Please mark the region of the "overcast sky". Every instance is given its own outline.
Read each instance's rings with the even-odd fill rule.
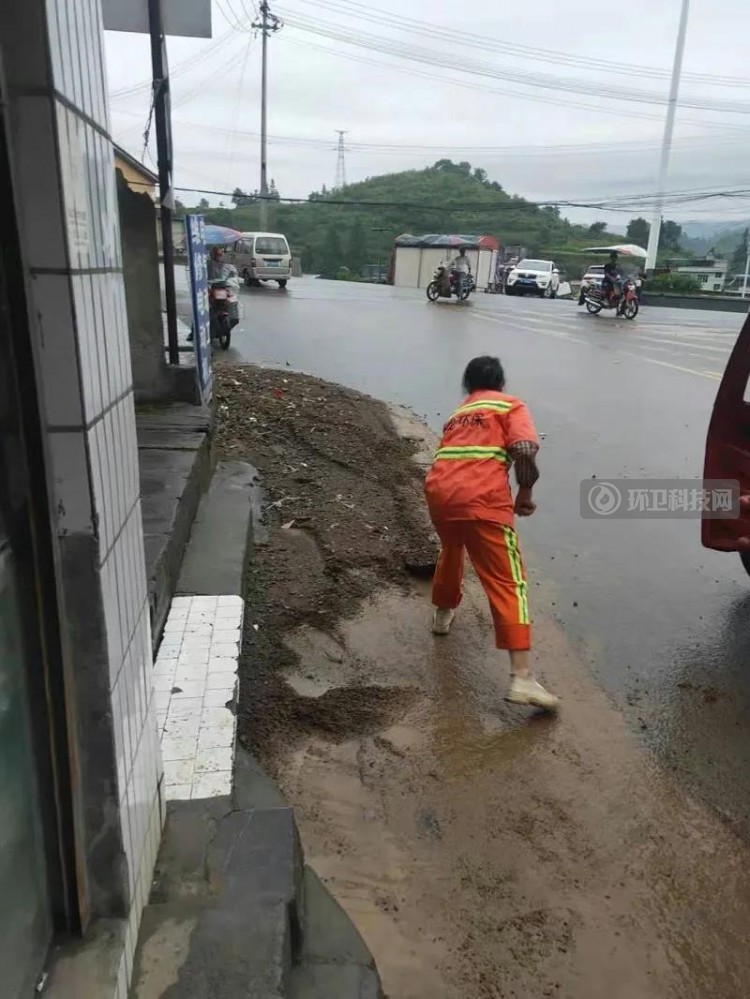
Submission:
[[[337,129],[346,129],[348,182],[381,173],[426,166],[445,155],[483,168],[508,191],[534,199],[594,200],[655,190],[666,97],[682,0],[635,0],[614,7],[597,0],[536,0],[528,5],[483,1],[450,5],[429,0],[375,0],[375,7],[351,0],[278,0],[271,8],[290,22],[269,41],[269,173],[283,196],[298,197],[335,182]],[[177,186],[225,191],[259,186],[260,38],[242,28],[253,20],[253,0],[213,0],[213,39],[169,39]],[[671,191],[750,186],[750,74],[747,69],[750,8],[746,0],[692,0],[681,94],[689,102],[740,106],[742,112],[680,107],[668,186]],[[150,49],[145,36],[107,32],[106,44],[114,138],[140,159],[149,104]],[[721,201],[669,209],[667,215],[678,220],[750,217],[750,201]],[[563,210],[572,220],[602,219],[620,225],[637,212]],[[603,87],[620,94],[639,92],[654,104],[600,97]],[[395,44],[409,49],[405,59],[380,51]],[[421,33],[419,28],[449,28],[446,38]],[[340,34],[366,42],[366,48],[343,41]],[[461,37],[461,32],[479,36],[485,44]],[[552,83],[552,88],[534,87],[529,81]],[[575,63],[580,59],[598,61],[595,67]]]

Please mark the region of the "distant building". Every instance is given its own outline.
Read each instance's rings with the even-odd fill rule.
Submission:
[[[478,288],[485,289],[494,278],[499,250],[499,244],[493,236],[431,234],[419,236],[405,234],[396,238],[392,266],[393,277],[391,282],[398,287],[425,288],[432,281],[436,269],[446,257],[454,257],[461,246],[466,248],[472,271]]]
[[[723,291],[726,283],[728,267],[728,261],[708,257],[703,259],[695,259],[669,262],[671,271],[693,277],[701,283],[701,292],[719,293]]]

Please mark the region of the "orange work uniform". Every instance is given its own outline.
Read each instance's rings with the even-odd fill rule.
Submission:
[[[461,602],[464,556],[466,550],[488,597],[494,624],[497,648],[519,650],[530,649],[530,623],[526,574],[514,526],[514,503],[509,479],[510,461],[508,449],[521,441],[539,442],[530,412],[522,401],[504,393],[482,390],[469,395],[446,423],[434,463],[426,478],[425,491],[431,518],[442,543],[442,550],[434,576],[432,596],[434,605],[443,609],[456,608]]]

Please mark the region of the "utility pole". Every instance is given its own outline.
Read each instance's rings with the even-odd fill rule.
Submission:
[[[657,192],[657,198],[650,229],[646,265],[647,272],[651,275],[656,263],[662,219],[662,215],[674,127],[683,57],[687,30],[689,7],[689,0],[683,0],[674,60],[661,155]]]
[[[157,145],[157,156],[160,198],[160,217],[167,326],[169,364],[178,365],[180,361],[177,328],[177,319],[172,222],[173,195],[172,186],[172,150],[170,93],[166,49],[166,38],[163,27],[161,0],[149,0],[149,20],[152,66],[154,115]]]
[[[750,246],[749,244],[747,253],[743,283],[742,297],[743,301],[747,296],[748,282],[750,278]]]
[[[261,31],[262,37],[262,73],[261,96],[261,145],[260,168],[260,230],[266,230],[268,223],[267,144],[267,86],[268,39],[269,35],[280,30],[283,24],[280,18],[270,12],[268,0],[262,0],[260,7],[261,18],[253,23],[252,27]]]
[[[335,185],[335,189],[340,190],[346,188],[345,144],[345,140],[346,130],[336,130],[339,137],[337,147],[337,163]]]

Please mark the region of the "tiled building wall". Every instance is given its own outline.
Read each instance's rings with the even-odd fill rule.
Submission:
[[[151,657],[131,369],[121,263],[112,146],[108,130],[100,0],[4,0],[0,5],[0,47],[8,89],[16,194],[34,312],[38,374],[47,439],[54,526],[58,540],[62,615],[68,626],[67,664],[82,800],[77,804],[91,915],[129,915],[131,955],[141,909],[147,895],[160,835],[160,758],[151,681]],[[128,970],[126,961],[121,970],[121,989]]]

